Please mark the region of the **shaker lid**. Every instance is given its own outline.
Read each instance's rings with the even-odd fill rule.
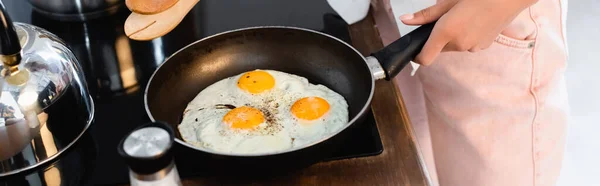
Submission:
[[[171,149],[174,139],[174,133],[170,126],[162,122],[152,122],[143,125],[135,129],[126,135],[119,144],[118,151],[121,156],[125,159],[130,169],[139,174],[151,174],[161,170],[169,166],[173,160],[173,156]]]

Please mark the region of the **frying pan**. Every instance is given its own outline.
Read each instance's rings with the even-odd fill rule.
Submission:
[[[420,51],[430,34],[435,23],[431,23],[418,28],[382,49],[365,58],[358,51],[348,44],[330,35],[302,28],[275,26],[243,28],[214,35],[195,42],[174,53],[153,73],[145,91],[145,104],[147,113],[152,121],[162,121],[170,124],[176,131],[176,141],[179,151],[177,158],[178,166],[187,166],[200,167],[211,172],[225,171],[229,174],[270,173],[285,172],[311,165],[327,157],[342,145],[348,137],[352,137],[348,131],[354,124],[362,121],[369,109],[374,90],[374,81],[381,79],[390,80],[400,72]],[[276,153],[249,155],[220,153],[195,147],[183,141],[177,129],[186,106],[201,90],[222,79],[256,69],[269,69],[281,71],[305,77],[313,84],[322,84],[342,95],[348,103],[349,121],[345,127],[322,139],[308,145]]]

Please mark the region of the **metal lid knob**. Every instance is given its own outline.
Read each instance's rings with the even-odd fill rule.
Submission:
[[[152,174],[170,166],[173,161],[173,156],[171,149],[174,139],[174,134],[172,129],[167,124],[160,122],[155,122],[151,123],[145,124],[135,129],[125,136],[120,143],[118,149],[119,153],[126,161],[132,171],[138,174]]]

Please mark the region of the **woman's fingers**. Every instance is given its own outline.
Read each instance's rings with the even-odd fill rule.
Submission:
[[[412,14],[407,14],[400,16],[400,19],[404,24],[409,25],[421,25],[429,23],[434,21],[438,19],[447,12],[456,4],[456,0],[446,0],[439,2],[439,3],[429,7]]]
[[[431,64],[435,59],[448,43],[449,42],[448,37],[444,36],[446,35],[439,32],[441,30],[434,28],[428,40],[425,44],[421,51],[416,57],[414,61],[421,64],[426,66]]]
[[[439,19],[445,14],[456,4],[457,0],[444,0],[434,5],[424,9],[412,14],[408,14],[400,16],[400,20],[407,25],[421,25],[425,24],[430,23]],[[437,27],[437,23],[428,40],[421,51],[416,57],[414,61],[423,65],[427,65],[431,64],[434,60],[445,47],[448,44],[449,40],[446,33],[442,33],[443,31],[435,28]]]

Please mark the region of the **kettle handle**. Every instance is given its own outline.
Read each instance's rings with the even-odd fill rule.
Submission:
[[[15,29],[12,21],[5,8],[4,3],[0,0],[0,57],[4,65],[11,66],[15,66],[19,64],[21,60],[20,59],[20,53],[21,49],[20,42]]]

